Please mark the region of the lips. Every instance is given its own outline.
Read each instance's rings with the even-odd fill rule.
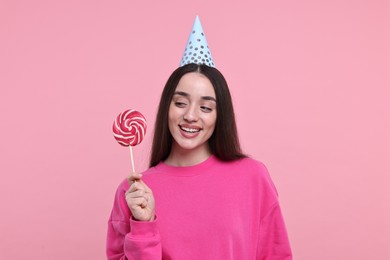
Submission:
[[[200,132],[201,129],[199,128],[188,127],[180,126],[179,124],[180,129],[188,133],[196,133]]]
[[[179,127],[183,136],[187,138],[193,138],[197,136],[202,129],[203,128],[197,127],[199,126],[187,125],[179,125]]]

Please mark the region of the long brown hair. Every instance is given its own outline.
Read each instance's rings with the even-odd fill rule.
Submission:
[[[150,159],[150,167],[156,166],[161,161],[166,160],[171,151],[173,139],[168,126],[168,116],[170,104],[175,91],[178,84],[183,75],[192,72],[197,72],[202,74],[208,78],[213,86],[216,95],[217,105],[217,116],[216,125],[213,133],[208,141],[211,153],[223,161],[231,161],[246,157],[242,152],[239,141],[232,101],[229,89],[226,81],[222,74],[215,68],[200,64],[195,64],[191,63],[176,69],[171,75],[167,81],[163,91],[161,97],[156,119],[153,141]]]

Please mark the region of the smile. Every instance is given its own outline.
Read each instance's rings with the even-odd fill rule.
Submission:
[[[197,133],[201,131],[201,129],[199,128],[193,128],[183,127],[179,125],[180,129],[184,131],[184,132],[191,133]]]

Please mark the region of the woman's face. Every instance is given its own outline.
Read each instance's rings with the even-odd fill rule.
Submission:
[[[192,72],[184,75],[180,80],[177,86],[169,108],[169,128],[174,140],[172,147],[172,149],[183,149],[187,151],[196,151],[200,153],[204,153],[209,154],[208,140],[213,133],[215,126],[217,117],[216,104],[217,101],[214,89],[208,78],[199,73]]]

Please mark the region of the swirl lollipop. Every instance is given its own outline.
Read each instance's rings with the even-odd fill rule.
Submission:
[[[119,114],[116,118],[113,124],[113,133],[114,137],[120,145],[124,146],[128,146],[130,149],[130,154],[132,165],[132,169],[135,173],[134,161],[133,159],[132,146],[135,146],[141,143],[145,135],[147,126],[145,117],[139,112],[133,109],[129,109]]]

